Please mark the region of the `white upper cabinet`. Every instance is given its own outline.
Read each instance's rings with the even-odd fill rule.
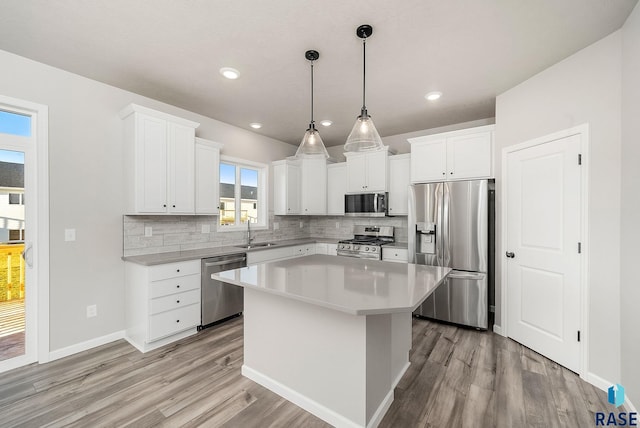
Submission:
[[[199,138],[195,138],[195,210],[196,214],[200,214],[215,215],[219,214],[219,173],[220,151],[223,146],[222,144],[206,140]]]
[[[326,215],[327,201],[327,160],[323,158],[287,159],[273,162],[274,184],[274,215]]]
[[[347,193],[380,192],[384,192],[388,191],[388,154],[387,150],[381,151],[358,153],[349,152],[345,153],[347,168]]]
[[[344,215],[344,196],[346,192],[346,187],[347,167],[345,162],[332,164],[327,166],[327,215]]]
[[[388,209],[389,215],[408,215],[408,188],[410,184],[410,180],[411,154],[403,154],[389,157],[389,196]]]
[[[327,215],[327,160],[322,157],[317,159],[313,158],[303,158],[301,161],[301,169],[302,181],[301,190],[302,214],[307,215]]]
[[[126,212],[130,214],[195,214],[195,130],[200,124],[133,104],[130,104],[119,115],[124,120],[125,134],[124,155],[125,175]]]
[[[414,138],[408,140],[411,145],[411,182],[416,183],[447,180],[456,180],[482,178],[488,178],[493,176],[492,167],[492,153],[494,124],[480,127]]]
[[[274,215],[296,215],[300,214],[301,204],[300,183],[301,185],[301,169],[298,161],[289,160],[273,161],[274,187]]]

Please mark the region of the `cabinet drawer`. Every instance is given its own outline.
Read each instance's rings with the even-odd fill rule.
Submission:
[[[200,265],[201,261],[199,259],[189,261],[170,263],[153,266],[150,267],[150,280],[154,281],[177,277],[195,274],[200,274]]]
[[[151,282],[150,285],[150,290],[149,294],[151,299],[177,293],[181,293],[181,292],[200,288],[201,277],[198,273],[197,275],[191,275]]]
[[[386,261],[408,262],[408,250],[400,248],[383,248],[382,259]]]
[[[195,289],[185,292],[157,298],[150,301],[150,314],[156,314],[170,310],[176,309],[191,305],[200,303],[200,290]]]
[[[196,304],[150,316],[149,325],[149,342],[199,325],[200,321],[200,306]]]

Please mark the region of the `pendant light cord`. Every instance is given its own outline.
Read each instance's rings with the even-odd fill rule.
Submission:
[[[314,99],[314,82],[313,80],[314,76],[313,63],[313,59],[311,62],[311,118],[310,125],[311,123],[311,128],[315,128],[314,123],[313,117]]]
[[[366,38],[363,38],[363,101],[362,114],[364,115],[366,111],[365,95],[366,89]]]

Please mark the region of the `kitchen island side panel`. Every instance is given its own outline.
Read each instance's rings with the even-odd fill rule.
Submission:
[[[388,314],[368,316],[355,316],[307,303],[284,298],[245,287],[244,338],[245,352],[243,374],[333,425],[353,427],[376,426],[393,400],[392,380],[398,373],[392,373],[392,316]]]

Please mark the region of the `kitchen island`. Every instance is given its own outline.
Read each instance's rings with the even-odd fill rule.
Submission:
[[[449,268],[320,255],[304,257],[255,265],[213,274],[212,278],[244,287],[244,356],[242,374],[333,425],[340,427],[376,427],[393,401],[393,390],[409,365],[409,351],[411,347],[411,319],[413,310],[433,292],[449,272]]]

